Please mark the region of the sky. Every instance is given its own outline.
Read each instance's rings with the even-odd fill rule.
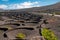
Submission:
[[[26,8],[39,7],[49,5],[59,2],[60,2],[60,0],[0,0],[0,9],[21,9]]]

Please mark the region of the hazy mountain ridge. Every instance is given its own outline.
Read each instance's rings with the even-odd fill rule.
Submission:
[[[28,10],[31,11],[42,11],[49,10],[53,11],[51,10],[60,11],[60,2],[52,5],[40,7],[38,7],[27,9],[28,12]]]
[[[39,7],[28,8],[22,9],[10,10],[0,10],[1,13],[1,11],[4,12],[16,12],[25,11],[29,12],[38,11],[43,11],[47,10],[52,11],[52,10],[56,11],[60,11],[60,2],[57,3],[52,5],[51,5]]]

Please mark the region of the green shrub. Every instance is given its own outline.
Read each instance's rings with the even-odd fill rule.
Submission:
[[[48,28],[42,28],[42,32],[41,32],[43,37],[47,40],[59,40],[57,38],[52,31],[47,29]]]
[[[16,37],[19,39],[23,39],[27,36],[26,35],[22,33],[18,33]]]

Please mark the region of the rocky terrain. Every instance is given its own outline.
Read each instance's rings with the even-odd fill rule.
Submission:
[[[17,34],[19,33],[23,33],[27,36],[23,39],[25,40],[35,40],[33,39],[39,40],[39,39],[44,40],[44,39],[39,32],[39,29],[40,31],[41,27],[45,27],[51,30],[55,33],[59,40],[60,40],[60,15],[58,16],[54,15],[50,15],[50,12],[60,12],[60,2],[52,5],[51,5],[40,7],[30,8],[26,9],[12,10],[0,10],[0,40],[18,40],[16,37]],[[46,13],[43,12],[46,11]],[[46,23],[47,22],[49,23]],[[32,39],[31,39],[31,38],[32,38]]]

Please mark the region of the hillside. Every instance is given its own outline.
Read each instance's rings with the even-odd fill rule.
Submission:
[[[26,11],[32,11],[30,12],[35,11],[33,12],[38,11],[36,12],[41,11],[39,12],[44,11],[58,11],[59,13],[60,9],[60,2],[52,5],[51,5],[40,7],[38,7],[26,9]]]
[[[52,11],[50,12],[54,11],[58,11],[59,13],[60,9],[60,2],[50,5],[38,7],[29,8],[23,9],[11,10],[8,11],[15,12],[23,11],[32,12],[42,12],[47,11],[45,12]]]
[[[22,11],[33,12],[46,12],[44,11],[49,12],[56,11],[60,12],[60,2],[50,5],[40,7],[36,7],[30,8],[22,9],[10,10],[3,10],[1,11],[0,9],[0,12],[18,12]]]

